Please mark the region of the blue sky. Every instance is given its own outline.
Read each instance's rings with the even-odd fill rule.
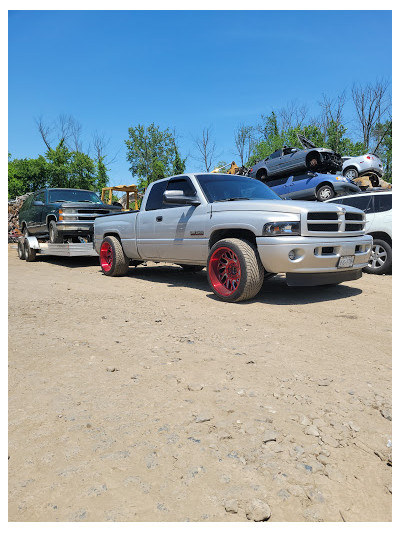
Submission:
[[[261,114],[283,107],[290,101],[307,104],[311,114],[318,114],[322,92],[332,97],[346,89],[350,93],[353,82],[365,83],[382,78],[391,81],[391,12],[384,11],[10,11],[9,17],[9,150],[13,157],[36,157],[46,149],[38,133],[35,118],[42,116],[49,123],[61,114],[72,115],[82,124],[84,144],[88,145],[95,130],[110,138],[108,152],[116,160],[110,167],[111,184],[132,183],[124,140],[128,138],[128,126],[154,122],[162,128],[175,128],[182,154],[188,156],[187,171],[204,170],[194,158],[197,154],[193,141],[205,127],[212,127],[220,160],[229,162],[235,158],[233,131],[239,123],[256,124]],[[360,38],[359,30],[375,28],[371,38]],[[349,122],[353,117],[350,104],[347,109]]]

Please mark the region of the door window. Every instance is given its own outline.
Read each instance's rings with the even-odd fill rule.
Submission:
[[[269,180],[265,183],[269,186],[272,187],[285,184],[286,182],[289,178],[285,177],[283,178],[279,178],[271,180]]]
[[[45,203],[45,191],[41,191],[41,192],[36,193],[34,197],[34,201],[40,201],[44,203]]]
[[[163,194],[165,191],[168,181],[158,182],[154,183],[149,194],[146,204],[145,210],[148,211],[153,210],[162,209],[166,208],[166,204],[163,204]]]
[[[378,194],[374,196],[374,202],[375,212],[383,212],[388,211],[392,209],[392,195],[390,194]]]
[[[303,181],[311,178],[313,176],[305,175],[295,175],[297,176],[293,176],[293,182]]]
[[[356,196],[349,198],[344,198],[343,200],[343,204],[346,205],[352,206],[359,209],[363,210],[365,213],[369,213],[373,212],[373,197],[370,195],[364,195],[362,196]]]

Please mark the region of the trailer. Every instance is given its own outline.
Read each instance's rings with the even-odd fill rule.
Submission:
[[[34,236],[28,236],[18,238],[18,255],[20,259],[30,262],[36,261],[37,254],[52,256],[75,257],[81,257],[98,256],[93,244],[93,242],[75,243],[70,242],[64,243],[59,243],[41,242]]]

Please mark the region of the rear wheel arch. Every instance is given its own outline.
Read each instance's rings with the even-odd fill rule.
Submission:
[[[107,237],[114,237],[122,244],[121,238],[119,234],[115,232],[108,232],[104,234],[102,240],[103,240]]]

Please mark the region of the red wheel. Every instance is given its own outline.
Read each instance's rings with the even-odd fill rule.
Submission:
[[[100,265],[103,273],[107,276],[121,276],[127,273],[129,266],[129,258],[125,254],[120,241],[114,236],[106,236],[103,241],[100,248]]]
[[[111,245],[108,241],[103,241],[100,251],[100,265],[104,272],[109,272],[111,269],[113,264],[114,258],[113,250]]]
[[[211,256],[209,264],[209,275],[211,283],[217,293],[223,296],[230,296],[238,289],[241,277],[241,271],[240,262],[233,250],[227,247],[220,247],[215,250]]]
[[[256,247],[251,243],[241,239],[233,238],[228,238],[217,242],[211,249],[207,264],[207,274],[209,283],[213,292],[224,301],[235,302],[242,300],[250,299],[258,293],[264,280],[264,268],[262,264]]]

